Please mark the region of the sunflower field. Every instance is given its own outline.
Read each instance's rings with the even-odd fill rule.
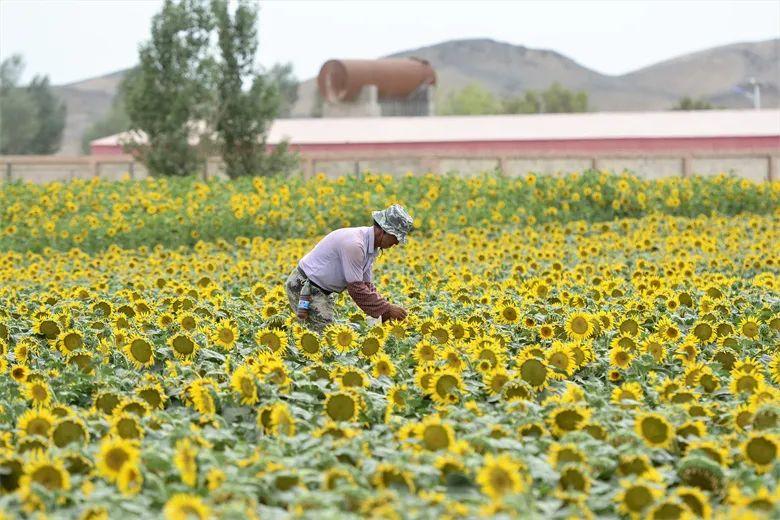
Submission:
[[[351,176],[337,179],[257,178],[225,182],[188,179],[0,185],[0,518],[159,518],[174,519],[317,518],[779,518],[780,509],[780,183],[757,184],[726,175],[650,181],[630,175],[591,171],[560,177]],[[373,270],[380,293],[410,311],[406,321],[381,324],[366,319],[345,293],[337,297],[338,322],[319,334],[305,328],[290,310],[282,283],[300,258],[327,232],[338,227],[371,224],[370,211],[398,202],[408,209],[417,224],[408,244],[382,253]]]

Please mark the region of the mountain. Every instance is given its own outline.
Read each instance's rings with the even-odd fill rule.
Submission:
[[[81,155],[81,141],[84,131],[108,112],[121,80],[129,69],[125,69],[106,75],[59,86],[53,86],[52,91],[65,101],[67,109],[62,145],[57,155]]]
[[[746,81],[753,76],[761,85],[762,107],[780,107],[780,39],[726,45],[680,56],[619,76],[604,75],[552,50],[534,49],[487,39],[467,39],[450,41],[397,53],[388,57],[418,57],[430,61],[437,73],[437,95],[441,100],[450,92],[476,82],[499,96],[516,95],[528,89],[543,90],[556,81],[568,89],[587,91],[592,110],[607,111],[648,110],[668,110],[683,97],[704,98],[716,106],[727,108],[751,108],[753,102],[735,88],[738,84],[747,89]],[[63,146],[59,154],[79,154],[81,134],[94,121],[107,112],[120,81],[127,71],[123,70],[104,76],[56,87],[55,91],[65,99],[68,110]],[[293,117],[308,117],[315,108],[317,97],[316,77],[300,83],[298,100],[292,110]]]

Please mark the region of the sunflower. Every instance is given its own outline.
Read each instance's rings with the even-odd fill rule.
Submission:
[[[139,493],[143,485],[143,477],[140,468],[135,464],[125,464],[120,471],[117,480],[117,486],[120,492],[126,497],[133,496]]]
[[[132,413],[140,417],[146,416],[150,412],[150,408],[147,402],[143,399],[132,397],[124,397],[119,402],[113,413],[116,414],[126,412]]]
[[[123,349],[125,355],[135,368],[139,369],[143,367],[149,367],[153,365],[155,361],[154,354],[154,348],[151,342],[142,336],[134,335],[127,339],[127,343]]]
[[[34,454],[31,458],[24,466],[24,473],[21,477],[19,482],[20,486],[23,490],[29,490],[32,484],[40,485],[51,491],[67,491],[71,488],[70,480],[70,476],[62,461],[58,459],[52,459],[48,456],[39,452]]]
[[[528,357],[517,362],[517,371],[521,379],[528,384],[535,390],[542,390],[547,386],[550,370],[545,362],[533,357]]]
[[[342,421],[351,422],[355,420],[363,407],[362,401],[358,395],[351,391],[344,390],[337,392],[331,393],[327,395],[324,407],[326,415],[333,421]]]
[[[324,332],[325,337],[329,345],[341,353],[347,353],[351,351],[356,347],[358,338],[357,334],[354,329],[347,325],[332,324],[327,327]]]
[[[547,364],[555,369],[559,375],[563,377],[572,375],[576,367],[576,362],[572,353],[569,345],[556,341],[547,352],[546,357]]]
[[[67,330],[63,330],[57,337],[57,345],[62,354],[66,355],[71,352],[79,350],[84,347],[84,337],[83,333],[74,329]]]
[[[760,323],[758,319],[750,317],[746,317],[741,320],[738,326],[741,335],[750,339],[754,339],[758,337],[760,330]]]
[[[137,463],[139,456],[138,444],[134,441],[127,440],[113,437],[107,437],[101,442],[97,459],[97,469],[100,475],[112,482],[116,481],[123,467],[127,464],[133,465]]]
[[[731,381],[729,385],[729,389],[732,394],[737,395],[743,393],[748,393],[752,394],[763,383],[764,379],[763,374],[748,372],[735,368],[731,373]]]
[[[652,335],[653,336],[648,336],[642,344],[642,350],[653,357],[653,361],[657,363],[663,363],[666,358],[666,348],[662,339],[658,336]]]
[[[692,512],[684,501],[680,497],[672,496],[666,498],[652,507],[647,516],[648,520],[686,520],[692,518]]]
[[[18,419],[17,424],[17,428],[21,435],[39,435],[44,437],[48,437],[51,430],[54,426],[57,420],[56,416],[53,415],[50,410],[43,408],[26,410]]]
[[[382,462],[377,467],[371,479],[374,486],[380,489],[397,488],[401,488],[413,494],[415,487],[411,474],[407,471],[402,470],[395,465],[387,462]]]
[[[659,448],[669,448],[674,438],[674,429],[667,419],[660,414],[649,412],[651,413],[639,413],[635,419],[635,431],[649,447]]]
[[[712,509],[708,498],[705,493],[698,488],[687,486],[680,486],[674,489],[675,496],[682,500],[696,517],[705,520],[709,520],[712,515]]]
[[[672,342],[677,341],[681,335],[679,328],[673,322],[669,316],[663,316],[656,326],[656,330],[659,335],[667,341]]]
[[[591,482],[586,466],[574,464],[567,464],[560,470],[559,485],[559,489],[567,495],[574,494],[588,495],[591,486]]]
[[[195,495],[182,493],[178,493],[170,498],[164,505],[163,512],[165,520],[207,520],[212,518],[212,512],[208,505],[205,504],[201,498]]]
[[[501,501],[505,496],[524,492],[527,487],[527,470],[524,464],[507,454],[496,456],[487,453],[476,479],[483,493],[487,495],[494,501]]]
[[[721,444],[714,440],[694,440],[686,446],[686,454],[701,454],[711,459],[719,465],[723,466],[727,466],[731,465],[731,457],[728,449]]]
[[[322,473],[321,488],[326,491],[331,491],[343,484],[350,485],[355,485],[355,480],[351,473],[344,468],[332,467]]]
[[[363,337],[359,342],[358,354],[363,358],[370,359],[377,355],[381,352],[383,345],[383,339],[374,334]]]
[[[163,389],[161,384],[153,379],[149,379],[150,382],[140,386],[135,389],[136,395],[145,401],[151,409],[162,409],[164,408],[167,397]]]
[[[450,424],[443,422],[438,414],[428,416],[418,425],[414,427],[415,436],[421,448],[430,451],[449,450],[453,448],[455,444],[455,434],[454,430]]]
[[[182,360],[191,360],[196,353],[199,347],[198,345],[188,333],[179,333],[171,336],[168,340],[168,344],[176,358]]]
[[[625,479],[620,481],[620,492],[615,496],[615,500],[618,505],[619,510],[623,513],[635,517],[639,517],[659,498],[663,495],[663,490],[659,488],[656,483],[643,479]]]
[[[780,351],[773,355],[772,360],[769,365],[770,375],[773,382],[780,385]]]
[[[187,396],[196,410],[202,415],[208,417],[213,415],[216,411],[216,407],[211,389],[215,387],[215,383],[211,380],[207,378],[201,378],[192,382],[187,389]]]
[[[76,351],[66,355],[66,363],[70,366],[76,366],[83,374],[92,374],[93,370],[92,366],[94,357],[93,353],[88,351]]]
[[[388,423],[394,411],[399,410],[403,411],[406,408],[408,389],[407,385],[399,385],[395,384],[387,392],[387,405],[385,410],[384,421]]]
[[[581,465],[587,464],[587,457],[579,447],[573,443],[562,444],[557,442],[553,442],[550,447],[548,453],[548,460],[551,466],[557,468],[560,466],[571,463]]]
[[[38,380],[29,380],[23,384],[22,395],[35,407],[46,407],[52,402],[52,393],[50,387],[46,382]]]
[[[426,393],[428,393],[435,374],[437,371],[433,365],[418,365],[415,370],[415,383],[420,390]]]
[[[237,324],[231,320],[227,319],[221,319],[216,325],[212,331],[211,336],[212,341],[218,346],[226,350],[231,350],[235,345],[239,337],[239,332]]]
[[[323,351],[320,339],[315,333],[308,331],[304,331],[297,337],[296,344],[298,351],[305,357],[310,360],[315,361],[319,360],[323,356]]]
[[[733,409],[731,420],[736,428],[743,431],[752,425],[753,420],[755,413],[755,407],[747,403],[743,403]]]
[[[764,484],[751,494],[744,494],[738,485],[734,485],[729,489],[728,498],[729,502],[739,508],[751,512],[754,516],[746,515],[740,516],[740,518],[764,518],[768,517],[773,518],[772,513],[776,513],[778,503],[780,503],[780,490],[776,487],[771,493]]]
[[[574,404],[564,404],[553,409],[548,416],[548,422],[552,431],[555,436],[560,437],[569,432],[579,430],[586,424],[591,415],[591,411],[586,407]]]
[[[581,340],[589,338],[593,333],[595,329],[593,324],[590,320],[594,319],[589,315],[582,312],[573,312],[566,317],[566,325],[565,323],[566,332],[572,340]]]
[[[515,377],[504,385],[502,391],[502,395],[504,399],[510,402],[521,402],[531,400],[534,394],[533,390],[529,384],[519,378]]]
[[[505,370],[501,368],[499,368],[483,373],[482,377],[483,381],[489,395],[497,395],[501,393],[506,384],[508,384],[511,379],[511,375]]]
[[[336,382],[343,388],[353,388],[355,389],[367,387],[369,383],[368,376],[363,371],[356,367],[351,367],[339,366],[334,369],[331,375],[332,380]]]
[[[540,338],[544,340],[549,340],[554,336],[555,330],[552,324],[545,323],[538,326],[538,333]]]
[[[652,463],[646,454],[631,454],[629,455],[620,455],[618,459],[618,467],[617,465],[618,474],[625,477],[632,476],[641,477],[647,479],[649,474],[651,474],[654,470]]]
[[[413,357],[418,365],[431,364],[435,362],[437,358],[438,347],[432,343],[426,340],[421,340],[414,346]]]
[[[463,389],[463,382],[460,374],[450,369],[444,369],[434,372],[430,382],[430,386],[427,390],[432,399],[439,404],[448,404],[455,402],[459,399],[458,395]]]
[[[139,440],[143,438],[145,433],[144,428],[136,415],[128,412],[121,412],[113,415],[110,420],[112,433],[119,438],[130,440]]]
[[[232,374],[230,384],[232,389],[239,397],[240,403],[244,405],[253,405],[258,402],[258,398],[255,375],[252,372],[245,364],[241,364]]]
[[[294,436],[296,431],[295,420],[287,404],[282,402],[272,405],[270,413],[270,421],[269,434],[277,436]]]
[[[609,356],[610,364],[615,367],[625,370],[630,366],[633,360],[632,352],[628,350],[619,346],[613,346],[609,352]]]
[[[715,338],[715,330],[711,324],[702,320],[700,320],[695,323],[691,329],[691,333],[696,339],[699,343],[707,343]]]
[[[637,336],[639,334],[640,328],[638,321],[634,318],[628,317],[621,321],[618,325],[618,330],[621,334],[625,334],[633,336]]]
[[[760,432],[751,432],[748,437],[741,445],[741,450],[744,460],[756,469],[757,473],[762,474],[766,472],[777,462],[780,449],[780,437],[776,434]]]
[[[397,374],[397,370],[390,357],[390,356],[383,352],[374,357],[372,374],[377,378],[383,377],[392,378]]]
[[[680,438],[684,439],[687,437],[696,437],[701,438],[705,437],[707,431],[705,423],[700,420],[688,420],[678,427],[676,429],[676,435]]]
[[[611,402],[624,408],[632,408],[640,405],[644,399],[644,393],[640,384],[636,382],[628,382],[612,390],[611,398]]]
[[[84,445],[88,443],[89,439],[89,433],[88,429],[84,423],[80,418],[74,416],[70,416],[59,419],[55,425],[50,431],[50,439],[56,447],[63,448],[72,443],[76,443]]]
[[[30,373],[30,369],[24,365],[18,364],[11,367],[10,374],[13,380],[19,383],[26,381]]]
[[[197,444],[192,442],[189,438],[184,438],[177,441],[173,459],[173,463],[178,471],[183,483],[194,488],[197,484],[198,477],[197,450]]]

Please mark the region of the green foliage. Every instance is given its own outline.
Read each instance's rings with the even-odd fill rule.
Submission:
[[[152,18],[151,41],[143,44],[140,49],[139,73],[127,87],[126,109],[133,128],[143,131],[148,136],[148,144],[128,144],[128,150],[137,152],[141,160],[153,175],[181,176],[194,173],[203,166],[204,158],[202,150],[188,144],[193,122],[203,119],[213,102],[209,87],[211,60],[204,56],[211,32],[211,20],[208,9],[203,0],[183,0],[178,3],[166,0],[161,11]]]
[[[263,236],[274,239],[319,236],[339,227],[364,224],[371,211],[396,200],[414,212],[416,230],[421,234],[479,226],[490,228],[510,224],[581,221],[593,222],[658,214],[691,217],[714,214],[733,215],[744,212],[768,215],[780,205],[780,193],[769,183],[756,183],[730,176],[698,177],[650,181],[626,174],[615,175],[590,171],[561,178],[549,176],[510,178],[491,173],[471,179],[454,176],[425,175],[398,178],[368,174],[329,180],[322,175],[305,181],[299,177],[240,178],[229,182],[210,180],[205,183],[194,177],[119,182],[74,180],[57,188],[56,212],[48,201],[52,187],[16,182],[0,184],[0,230],[7,230],[0,238],[0,250],[42,251],[47,247],[66,251],[76,246],[85,251],[101,250],[113,243],[122,247],[193,245],[199,241],[231,240],[238,236]]]
[[[543,105],[540,96],[534,91],[528,90],[521,96],[509,97],[504,99],[502,103],[502,112],[508,114],[524,114],[539,113],[543,112]]]
[[[441,106],[439,113],[443,115],[477,115],[500,114],[562,113],[588,112],[588,97],[586,91],[573,91],[565,88],[556,82],[547,89],[542,91],[529,90],[518,96],[511,96],[500,99],[496,98],[491,92],[476,84],[472,84],[459,91],[452,92]]]
[[[92,124],[82,135],[81,148],[82,152],[86,154],[90,153],[90,142],[96,139],[126,131],[130,129],[132,124],[126,109],[125,101],[128,87],[138,74],[139,68],[134,68],[129,70],[123,78],[119,85],[111,107],[108,113],[100,119]]]
[[[257,72],[254,65],[257,48],[257,6],[242,0],[231,16],[226,0],[182,0],[178,2],[166,0],[162,10],[153,20],[151,41],[142,47],[138,76],[128,86],[125,104],[132,128],[142,130],[149,138],[148,144],[130,146],[130,150],[136,150],[153,175],[186,176],[202,168],[207,157],[219,153],[226,165],[226,173],[232,178],[249,175],[267,175],[290,169],[297,163],[296,157],[286,153],[286,146],[277,146],[272,154],[266,153],[265,135],[271,122],[282,109],[289,110],[297,95],[297,84],[288,65],[274,67],[268,74]],[[197,138],[198,146],[187,144]],[[216,49],[210,44],[215,35]]]
[[[671,108],[674,110],[710,110],[716,108],[710,103],[703,99],[694,99],[690,97],[686,96],[679,100],[677,104]]]
[[[21,55],[14,55],[0,63],[0,154],[52,154],[60,148],[65,123],[66,105],[53,94],[47,77],[36,76],[27,87],[18,87],[19,79],[25,65]]]
[[[212,0],[212,11],[217,29],[220,60],[216,67],[217,114],[214,122],[222,158],[226,165],[226,173],[231,178],[258,175],[269,175],[288,168],[283,147],[277,147],[272,155],[266,153],[266,133],[281,104],[281,87],[290,101],[290,66],[277,67],[268,77],[256,72],[254,63],[257,50],[257,5],[242,1],[237,7],[231,20],[226,0]],[[248,92],[242,89],[245,82],[252,82]]]
[[[588,97],[586,91],[572,91],[565,88],[556,82],[547,89],[541,92],[532,90],[527,91],[521,96],[507,98],[502,102],[503,113],[511,114],[534,113],[572,113],[588,111]]]
[[[275,85],[279,94],[279,102],[278,113],[279,117],[290,117],[294,105],[298,99],[298,82],[293,73],[292,63],[285,64],[276,64],[269,70],[267,74],[269,81]]]
[[[461,90],[450,93],[446,100],[442,105],[439,111],[440,115],[472,115],[495,114],[499,113],[501,107],[499,102],[491,92],[477,84],[470,84]]]

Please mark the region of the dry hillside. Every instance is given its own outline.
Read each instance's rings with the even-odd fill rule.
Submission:
[[[556,81],[568,88],[587,91],[593,110],[667,110],[684,96],[707,99],[716,105],[731,108],[749,108],[753,103],[742,94],[734,91],[734,87],[753,75],[762,83],[762,106],[767,107],[780,107],[780,39],[727,45],[681,56],[619,76],[605,75],[589,69],[554,51],[528,48],[486,39],[449,41],[426,47],[395,53],[393,57],[414,56],[429,60],[437,70],[439,97],[471,83],[478,83],[500,96],[519,94],[528,89],[544,89]],[[81,135],[86,128],[108,110],[118,84],[126,71],[118,71],[105,76],[56,87],[68,105],[68,115],[61,154],[79,154]],[[299,99],[293,110],[293,116],[304,117],[311,115],[317,96],[315,79],[308,79],[299,85]]]

